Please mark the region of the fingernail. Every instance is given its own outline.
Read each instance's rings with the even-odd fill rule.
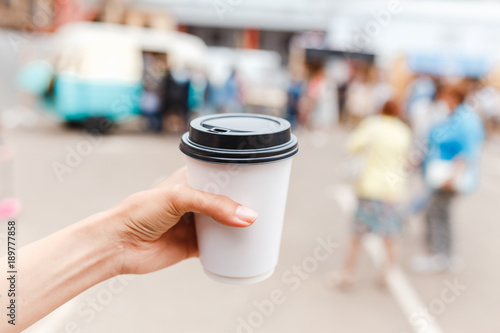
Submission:
[[[238,206],[238,207],[235,213],[236,217],[245,222],[250,224],[254,222],[259,214],[257,212],[249,208],[242,206]]]

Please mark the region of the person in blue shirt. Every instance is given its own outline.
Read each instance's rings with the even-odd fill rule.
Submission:
[[[450,219],[450,211],[452,203],[458,194],[468,194],[477,189],[479,176],[479,160],[485,135],[483,125],[479,116],[471,106],[464,102],[466,90],[457,85],[448,85],[443,87],[440,98],[445,102],[449,109],[449,114],[447,118],[433,127],[429,134],[426,155],[424,161],[424,178],[432,193],[426,212],[426,243],[429,255],[415,258],[413,266],[416,271],[432,273],[440,271],[458,269],[459,261],[452,254],[452,231]]]

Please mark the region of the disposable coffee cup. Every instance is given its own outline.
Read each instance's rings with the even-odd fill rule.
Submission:
[[[298,152],[298,140],[291,132],[290,123],[282,118],[252,114],[222,114],[196,118],[190,124],[189,131],[182,136],[180,150],[185,154],[188,172],[188,184],[195,189],[226,196],[237,202],[258,212],[257,220],[249,227],[239,228],[222,225],[207,216],[195,214],[196,231],[199,247],[200,260],[206,274],[219,282],[235,284],[247,284],[259,282],[271,276],[278,262],[279,253],[292,160],[293,156]]]

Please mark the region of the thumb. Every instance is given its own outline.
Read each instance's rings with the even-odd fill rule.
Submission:
[[[176,185],[170,189],[172,194],[170,198],[170,203],[174,211],[178,213],[180,217],[186,213],[190,212],[197,213],[211,217],[219,223],[225,225],[235,227],[245,227],[249,226],[256,220],[258,213],[251,209],[239,204],[225,196],[210,193],[197,190],[185,185]]]

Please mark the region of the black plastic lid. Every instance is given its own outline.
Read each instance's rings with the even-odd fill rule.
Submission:
[[[191,121],[189,131],[182,136],[180,150],[186,155],[199,160],[215,163],[232,164],[259,164],[282,160],[294,156],[298,151],[298,140],[291,132],[291,127],[289,122],[281,118],[255,114],[219,114],[200,117]]]

